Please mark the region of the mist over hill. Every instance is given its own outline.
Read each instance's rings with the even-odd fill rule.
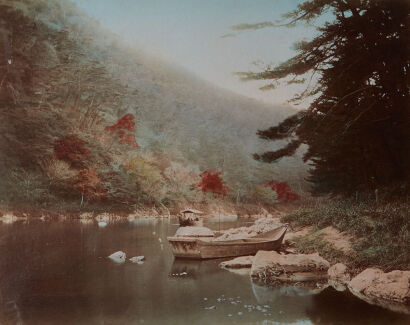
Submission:
[[[297,190],[302,190],[305,167],[298,156],[284,159],[276,164],[262,164],[252,159],[252,153],[266,150],[267,143],[257,137],[255,133],[280,121],[294,111],[288,107],[275,107],[217,88],[184,70],[152,57],[140,49],[131,47],[87,16],[68,0],[9,1],[1,0],[0,5],[0,40],[3,48],[0,54],[0,82],[1,136],[0,151],[4,159],[0,162],[1,184],[1,199],[3,203],[23,202],[46,206],[61,204],[86,205],[94,202],[128,206],[155,204],[168,206],[180,202],[205,202],[212,199],[198,189],[199,173],[213,168],[220,172],[229,189],[229,199],[238,202],[255,202],[272,203],[276,197],[264,185],[273,179],[287,181]]]

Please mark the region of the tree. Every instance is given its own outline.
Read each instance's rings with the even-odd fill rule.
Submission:
[[[82,167],[84,160],[88,158],[91,151],[85,147],[86,142],[82,140],[75,135],[70,135],[55,141],[54,146],[54,154],[57,159],[64,161],[70,164],[75,167]]]
[[[95,198],[103,198],[106,194],[106,189],[101,187],[101,181],[96,171],[93,168],[81,169],[78,174],[78,178],[74,186],[77,190],[81,192],[82,196],[81,197],[81,206],[83,205],[84,197]]]
[[[119,143],[121,144],[123,143],[131,146],[135,148],[139,148],[139,146],[137,142],[133,133],[128,133],[125,131],[134,132],[135,132],[135,125],[134,116],[131,114],[126,114],[116,122],[117,123],[111,126],[107,126],[104,131],[111,132],[116,132],[117,135],[120,139]]]
[[[296,44],[297,54],[287,61],[265,71],[241,73],[245,80],[271,80],[273,87],[280,82],[295,83],[308,81],[305,91],[295,96],[296,101],[309,97],[312,101],[308,109],[300,111],[277,125],[257,133],[262,139],[271,140],[289,139],[288,144],[279,150],[254,155],[255,159],[264,162],[274,162],[282,157],[293,155],[302,144],[309,145],[303,159],[313,165],[309,177],[315,193],[349,193],[359,190],[372,190],[382,186],[409,183],[410,173],[410,114],[409,110],[410,96],[409,80],[410,60],[410,2],[405,0],[388,1],[378,0],[311,0],[300,3],[296,10],[285,15],[291,21],[284,25],[291,26],[301,21],[309,23],[325,13],[331,14],[331,20],[318,29],[319,34],[310,41],[303,41]],[[241,28],[262,28],[276,25],[272,23],[241,25]]]
[[[166,190],[167,192],[166,184],[160,169],[158,167],[153,161],[150,161],[142,157],[134,157],[124,166],[128,173],[131,177],[136,183],[139,188],[139,192],[138,195],[144,196],[145,200],[151,200],[153,204],[156,201],[161,202],[166,196]]]
[[[299,200],[300,196],[298,194],[291,192],[291,188],[287,182],[280,182],[273,180],[272,181],[265,185],[265,187],[269,187],[274,191],[276,192],[278,200],[282,200],[287,202],[292,201]]]
[[[205,171],[199,175],[201,177],[201,181],[198,185],[198,187],[200,187],[203,192],[209,192],[214,194],[214,198],[219,196],[223,197],[228,195],[228,188],[225,184],[225,182],[221,177],[222,173],[212,169]]]

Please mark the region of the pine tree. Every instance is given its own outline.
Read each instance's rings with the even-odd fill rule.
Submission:
[[[319,35],[310,41],[303,41],[296,44],[297,55],[277,66],[259,73],[242,73],[242,78],[269,80],[274,84],[285,81],[289,83],[304,82],[307,77],[315,86],[308,85],[304,92],[295,96],[295,100],[311,96],[312,101],[309,107],[286,119],[278,125],[258,132],[260,138],[272,140],[289,139],[289,143],[280,150],[253,155],[255,159],[265,162],[273,162],[285,156],[293,155],[302,143],[309,145],[304,159],[313,165],[309,178],[316,193],[349,193],[360,190],[369,190],[394,184],[408,184],[410,176],[410,112],[409,108],[410,92],[409,80],[410,60],[410,2],[403,0],[310,0],[299,4],[296,10],[286,15],[292,26],[300,21],[310,22],[325,13],[332,14],[333,20],[318,28]]]

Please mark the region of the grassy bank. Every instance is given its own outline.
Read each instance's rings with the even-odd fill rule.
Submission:
[[[385,270],[400,269],[410,269],[410,256],[408,252],[410,245],[410,210],[408,202],[397,202],[385,204],[377,204],[373,201],[363,202],[357,202],[351,199],[333,199],[328,201],[311,203],[289,213],[282,217],[282,221],[287,222],[294,226],[312,226],[311,233],[295,240],[297,250],[305,252],[317,251],[331,260],[339,260],[359,269],[372,266],[379,267]],[[355,252],[347,255],[337,250],[317,234],[317,230],[322,229],[331,226],[340,231],[345,232],[353,237],[352,246]]]

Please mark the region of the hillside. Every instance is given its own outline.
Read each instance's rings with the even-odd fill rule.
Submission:
[[[0,37],[3,49],[0,53],[0,81],[1,137],[0,150],[3,158],[0,163],[1,182],[0,191],[3,204],[29,204],[47,207],[69,208],[94,204],[129,207],[149,205],[163,205],[170,206],[179,202],[212,202],[213,197],[202,193],[197,187],[200,172],[211,169],[219,170],[229,189],[229,199],[238,202],[274,203],[276,197],[264,185],[273,179],[286,181],[297,190],[302,190],[305,169],[299,158],[288,158],[275,165],[261,164],[252,159],[252,153],[266,149],[266,143],[256,137],[255,132],[281,121],[293,111],[288,107],[274,107],[216,88],[181,69],[155,59],[138,49],[131,48],[123,43],[119,37],[105,30],[67,0],[12,1],[2,0],[0,4]]]

